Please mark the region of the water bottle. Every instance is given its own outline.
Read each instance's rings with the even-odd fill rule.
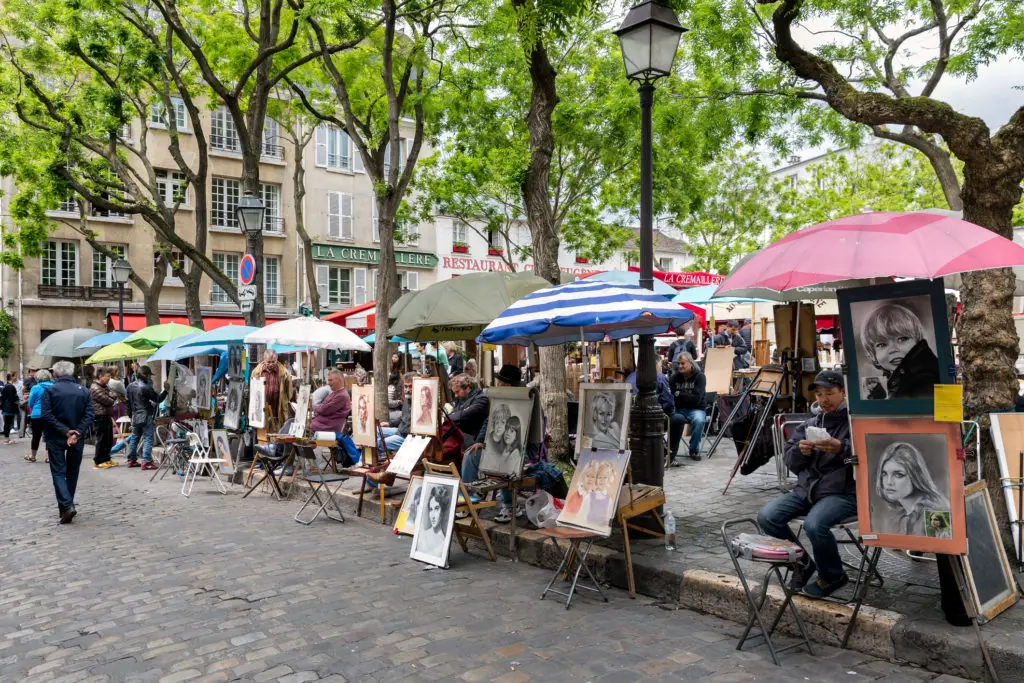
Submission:
[[[665,547],[667,551],[674,551],[676,548],[675,542],[676,530],[676,521],[673,514],[669,509],[664,517],[665,539]]]

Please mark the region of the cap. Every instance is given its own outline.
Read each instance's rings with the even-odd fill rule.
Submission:
[[[513,386],[520,386],[522,379],[522,372],[517,366],[509,364],[504,364],[495,376],[496,379]]]
[[[809,386],[813,389],[819,387],[827,389],[832,388],[836,388],[845,389],[844,376],[836,370],[821,370],[815,377],[813,383]]]

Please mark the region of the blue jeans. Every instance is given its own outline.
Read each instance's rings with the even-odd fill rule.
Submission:
[[[377,445],[378,449],[382,450],[386,449],[389,453],[395,453],[401,446],[406,438],[398,433],[398,428],[390,427],[383,427],[379,430],[383,436],[383,441],[378,436]]]
[[[66,440],[61,438],[52,438],[48,436],[45,438],[49,462],[49,466],[59,510],[61,512],[74,505],[74,500],[80,468],[83,456],[84,441],[80,441],[73,446],[68,446]]]
[[[155,422],[132,424],[132,434],[129,440],[129,451],[127,457],[128,461],[134,461],[138,459],[138,446],[141,440],[142,448],[142,458],[143,462],[152,462],[152,452],[155,430]]]
[[[764,532],[774,537],[795,542],[796,538],[789,526],[789,521],[801,515],[806,515],[803,529],[812,547],[813,557],[817,565],[820,578],[828,585],[840,580],[844,573],[837,542],[831,530],[837,524],[857,514],[856,497],[851,494],[828,495],[811,505],[803,496],[790,492],[774,499],[761,508],[757,516],[757,520]]]
[[[689,444],[689,450],[691,454],[700,453],[700,444],[707,417],[704,409],[677,409],[670,418],[670,452],[673,457],[678,453],[678,448],[684,425],[688,422],[691,426],[691,434]]]

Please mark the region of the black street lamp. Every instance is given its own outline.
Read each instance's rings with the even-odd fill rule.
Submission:
[[[661,3],[648,0],[631,8],[620,26],[614,33],[618,36],[628,79],[638,82],[641,108],[640,227],[640,242],[639,283],[641,287],[653,290],[652,178],[653,174],[652,129],[652,111],[654,80],[670,75],[680,38],[685,31],[672,10]],[[638,395],[631,409],[630,430],[631,463],[634,481],[661,487],[664,479],[664,414],[657,400],[654,340],[652,335],[640,335],[637,374]]]
[[[132,269],[128,261],[121,256],[112,264],[113,278],[117,285],[119,293],[119,308],[118,306],[119,322],[118,331],[124,332],[123,323],[123,313],[124,287],[130,276]]]
[[[256,283],[261,275],[262,268],[261,259],[256,256],[260,252],[258,240],[262,232],[265,215],[265,206],[261,199],[255,196],[251,191],[247,191],[240,199],[236,208],[236,217],[240,228],[246,239],[246,252],[254,257],[254,269],[253,282]],[[255,308],[249,312],[248,324],[255,325]]]

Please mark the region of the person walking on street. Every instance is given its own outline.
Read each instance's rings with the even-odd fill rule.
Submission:
[[[0,390],[0,410],[3,416],[3,428],[4,444],[11,444],[10,432],[15,425],[15,421],[19,408],[20,397],[15,382],[15,376],[13,372],[6,375],[6,382]]]
[[[158,407],[168,394],[166,389],[158,394],[152,387],[152,370],[144,365],[138,368],[135,381],[128,387],[128,398],[129,414],[132,420],[132,432],[128,457],[128,467],[140,467],[144,470],[158,469],[152,460],[152,449],[155,430],[155,421]],[[142,445],[142,465],[138,461],[138,452],[140,441]]]
[[[59,361],[52,367],[56,381],[43,392],[41,403],[41,416],[44,429],[50,469],[58,505],[60,523],[65,524],[71,522],[76,513],[75,495],[84,445],[85,434],[93,419],[93,407],[89,391],[75,381],[73,362]]]
[[[52,386],[51,373],[44,368],[35,373],[35,382],[29,393],[28,406],[32,423],[32,430],[31,453],[23,459],[29,462],[36,462],[39,445],[44,431],[44,427],[41,415],[41,403],[43,394],[48,387]],[[50,462],[47,456],[44,462]]]
[[[116,461],[112,460],[110,454],[113,443],[113,433],[112,412],[117,400],[117,396],[108,386],[111,379],[111,371],[109,367],[99,367],[96,372],[94,380],[89,390],[93,406],[96,440],[94,456],[94,469],[105,469],[117,465]]]

